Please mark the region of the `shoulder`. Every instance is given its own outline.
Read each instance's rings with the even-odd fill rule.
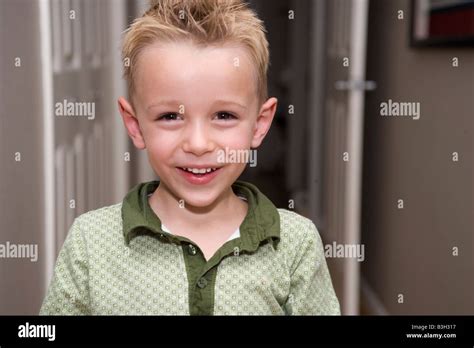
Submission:
[[[320,258],[324,249],[320,235],[314,223],[309,219],[292,211],[279,208],[278,210],[280,217],[280,242],[282,251],[286,254],[289,254],[290,259],[298,258],[298,255],[309,252],[314,257]]]
[[[278,210],[280,217],[280,231],[281,239],[295,239],[299,240],[304,239],[315,239],[315,237],[319,237],[319,233],[314,223],[308,218],[289,210],[279,208]]]
[[[84,213],[75,218],[69,234],[81,234],[81,237],[87,240],[90,239],[99,239],[111,233],[117,234],[118,233],[122,234],[122,203],[118,203],[113,205],[107,206]]]
[[[121,217],[122,203],[118,203],[116,204],[89,211],[78,216],[78,217],[74,220],[82,226],[91,226],[107,224],[112,224],[121,223]]]

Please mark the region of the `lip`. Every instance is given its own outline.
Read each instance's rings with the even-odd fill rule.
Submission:
[[[209,183],[210,182],[220,173],[221,167],[215,167],[211,166],[200,166],[180,167],[176,167],[177,172],[178,171],[180,175],[190,183],[194,185],[204,185]],[[215,171],[208,173],[199,176],[192,173],[184,170],[180,168],[194,168],[198,169],[213,168],[217,168]]]

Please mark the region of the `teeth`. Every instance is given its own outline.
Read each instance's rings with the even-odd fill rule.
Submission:
[[[195,174],[203,174],[208,173],[212,171],[214,171],[218,168],[196,169],[198,168],[181,168],[187,171],[191,172]]]

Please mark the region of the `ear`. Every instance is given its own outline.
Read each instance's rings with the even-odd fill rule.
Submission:
[[[146,148],[146,146],[140,127],[138,120],[132,107],[128,101],[125,98],[121,97],[118,100],[118,105],[119,111],[122,117],[124,125],[127,130],[128,134],[132,140],[135,147],[141,150]]]
[[[264,138],[269,130],[273,120],[276,111],[277,105],[278,100],[273,97],[267,100],[262,106],[257,117],[252,140],[251,145],[252,148],[256,148],[260,146]]]

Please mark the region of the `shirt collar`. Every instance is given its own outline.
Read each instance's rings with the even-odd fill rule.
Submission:
[[[233,192],[246,198],[248,205],[248,211],[246,216],[240,227],[241,250],[246,250],[252,252],[256,250],[262,241],[269,240],[275,249],[280,239],[280,217],[277,209],[271,201],[252,184],[242,181],[236,181],[232,186]],[[150,231],[159,234],[166,234],[161,227],[161,222],[150,206],[148,200],[148,195],[154,192],[159,185],[159,181],[152,181],[137,185],[125,196],[122,206],[123,231],[126,244],[128,245],[133,238],[141,233]]]

